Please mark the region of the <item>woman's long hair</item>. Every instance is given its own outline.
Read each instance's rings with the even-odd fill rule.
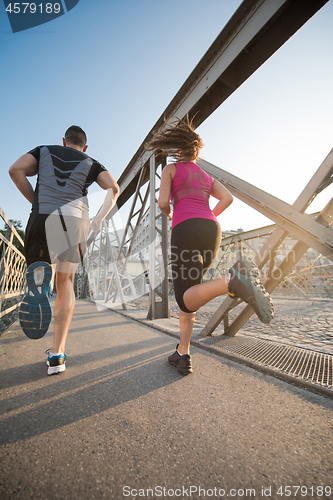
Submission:
[[[194,130],[192,123],[193,119],[191,121],[187,114],[185,119],[174,118],[174,120],[168,121],[159,129],[153,132],[153,138],[145,144],[145,148],[162,155],[171,157],[178,161],[194,161],[198,158],[199,153],[203,146],[203,142],[201,138]]]

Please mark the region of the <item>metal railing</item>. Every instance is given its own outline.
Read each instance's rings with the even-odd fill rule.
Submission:
[[[313,2],[301,0],[244,0],[149,133],[119,178],[120,194],[116,207],[112,210],[98,235],[90,234],[84,266],[79,269],[75,284],[77,296],[83,298],[87,295],[112,307],[119,303],[124,310],[129,302],[140,308],[138,298],[144,294],[149,294],[148,318],[167,318],[169,314],[169,281],[168,272],[169,229],[166,217],[157,210],[157,194],[164,160],[145,151],[144,144],[152,136],[152,131],[173,116],[183,117],[187,114],[194,119],[195,126],[199,126],[265,61],[295,33],[301,26],[329,0]],[[272,220],[276,224],[267,237],[263,246],[254,256],[260,270],[268,267],[266,287],[272,292],[286,279],[308,249],[312,248],[331,261],[333,252],[333,233],[331,227],[333,205],[332,200],[315,220],[304,214],[317,194],[330,185],[333,179],[333,152],[331,152],[292,206],[205,161],[199,163],[211,176],[220,181],[237,197]],[[3,248],[1,259],[1,302],[18,296],[22,293],[23,283],[24,258],[12,244],[9,235],[0,241]],[[227,335],[234,335],[253,313],[248,306],[242,311],[232,325],[228,325],[228,312],[238,304],[228,297],[202,330],[203,335],[210,335],[223,319]],[[295,246],[282,262],[276,261],[276,254],[282,243],[291,233],[295,239]],[[120,232],[114,221],[114,214],[127,206],[126,223]],[[149,225],[143,226],[144,218],[149,216]],[[239,239],[246,239],[246,233],[242,233]]]
[[[0,234],[0,334],[4,327],[11,322],[13,314],[19,306],[24,291],[25,283],[25,271],[26,267],[24,255],[18,250],[14,244],[15,239],[23,246],[24,244],[20,236],[14,227],[0,208],[0,218],[5,223],[6,231],[5,235]]]
[[[97,279],[99,290],[104,289],[104,296],[100,291],[96,298],[111,306],[116,303],[106,291],[107,285],[106,280],[119,283],[118,295],[128,286],[128,280],[123,279],[126,268],[135,258],[135,248],[140,246],[138,240],[143,234],[142,219],[149,205],[149,231],[143,235],[149,248],[145,262],[149,283],[149,318],[166,318],[169,314],[168,243],[169,235],[166,217],[158,213],[156,200],[163,162],[162,158],[145,151],[144,144],[151,138],[153,130],[163,125],[164,120],[175,116],[182,118],[187,114],[194,119],[195,126],[199,126],[265,61],[280,47],[313,15],[325,4],[326,0],[315,2],[295,0],[245,0],[218,36],[149,133],[119,178],[120,194],[117,205],[109,215],[111,222],[117,210],[121,210],[127,202],[131,202],[127,222],[122,230],[123,237],[118,237],[120,246],[114,249],[115,261],[108,266],[109,258],[105,252],[111,250],[103,242],[103,235],[98,236],[92,235],[88,247],[92,245],[99,249],[99,254],[95,251],[95,259],[86,262],[88,275],[92,267],[97,270],[97,261],[103,265],[103,269]],[[313,248],[328,259],[332,259],[333,249],[332,229],[328,227],[327,221],[332,219],[332,203],[327,206],[317,220],[312,219],[304,213],[318,193],[329,186],[333,179],[333,152],[331,152],[292,206],[205,161],[199,162],[200,166],[212,176],[220,181],[237,197],[275,222],[276,226],[254,259],[261,270],[268,265],[269,273],[266,285],[272,292],[285,279],[309,248]],[[223,318],[226,333],[233,336],[251,315],[251,309],[247,306],[233,325],[228,325],[228,311],[238,305],[228,297],[204,328],[202,334],[210,335]],[[282,262],[277,262],[275,256],[281,244],[291,233],[295,238],[295,247]],[[163,263],[165,274],[157,287],[155,273]],[[156,245],[156,234],[160,236],[159,249]],[[132,300],[137,301],[137,291]],[[123,301],[123,310],[127,307]]]

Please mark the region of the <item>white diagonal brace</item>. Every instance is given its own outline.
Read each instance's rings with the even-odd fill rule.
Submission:
[[[239,199],[258,211],[278,224],[282,230],[291,233],[300,240],[304,241],[310,247],[329,258],[333,257],[333,233],[332,229],[322,226],[316,221],[301,213],[291,205],[279,199],[260,189],[204,160],[199,162],[201,167],[211,175],[220,181]],[[333,150],[330,154],[333,163]]]
[[[322,185],[332,176],[333,170],[333,149],[322,163],[303,190],[293,205],[293,208],[303,212],[311,203]],[[256,257],[255,261],[259,268],[262,268],[268,260],[270,255],[281,243],[289,233],[283,228],[277,227],[272,233]],[[210,335],[214,331],[228,312],[234,305],[235,301],[228,296],[206,324],[201,333],[203,336]],[[222,170],[215,167],[209,172],[209,169],[212,165],[207,162],[200,161],[199,164],[205,169],[204,162],[208,168],[207,171],[213,175],[216,170]],[[236,332],[236,327],[241,327],[245,323],[235,320],[233,327]],[[244,309],[243,317],[247,314],[249,319],[251,315],[249,306]],[[237,197],[238,195],[238,189],[227,186]],[[247,183],[233,176],[233,181],[238,180],[242,182],[243,189]],[[221,171],[229,176],[232,174]],[[222,178],[216,177],[223,182]],[[251,188],[254,186],[248,184]],[[306,245],[303,247],[307,249]]]
[[[195,127],[199,126],[214,111],[252,74],[329,0],[244,0],[189,76],[146,137],[119,179],[120,193],[117,203],[119,209],[132,194],[131,186],[140,169],[149,161],[151,153],[144,150],[144,144],[152,137],[152,131],[163,125],[164,119],[168,119],[174,116],[183,117],[188,113],[192,116],[196,115],[195,120]],[[111,215],[116,211],[115,207]]]

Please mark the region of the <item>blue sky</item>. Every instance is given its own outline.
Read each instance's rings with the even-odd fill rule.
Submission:
[[[2,3],[0,7],[0,66],[1,70],[0,125],[3,175],[0,206],[9,218],[20,219],[25,226],[31,207],[15,188],[7,173],[10,165],[20,156],[37,145],[60,143],[68,125],[77,124],[86,130],[88,137],[88,154],[102,162],[117,180],[149,131],[241,2],[237,0],[100,0],[96,2],[81,0],[75,8],[60,18],[36,28],[13,34]],[[209,161],[286,201],[292,203],[332,148],[333,84],[333,36],[332,32],[333,4],[329,2],[226,101],[198,130],[206,144],[201,156]],[[234,202],[221,219],[222,229],[251,229],[271,222],[239,202]],[[332,195],[327,189],[309,211],[320,210]],[[96,193],[93,198],[101,199]]]

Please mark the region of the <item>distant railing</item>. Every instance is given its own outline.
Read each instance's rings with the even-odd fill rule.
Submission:
[[[6,225],[6,231],[5,235],[0,233],[0,334],[12,321],[13,314],[19,306],[24,291],[25,281],[25,273],[26,265],[24,255],[18,250],[14,244],[14,239],[23,246],[24,242],[14,227],[0,208],[0,217]]]

